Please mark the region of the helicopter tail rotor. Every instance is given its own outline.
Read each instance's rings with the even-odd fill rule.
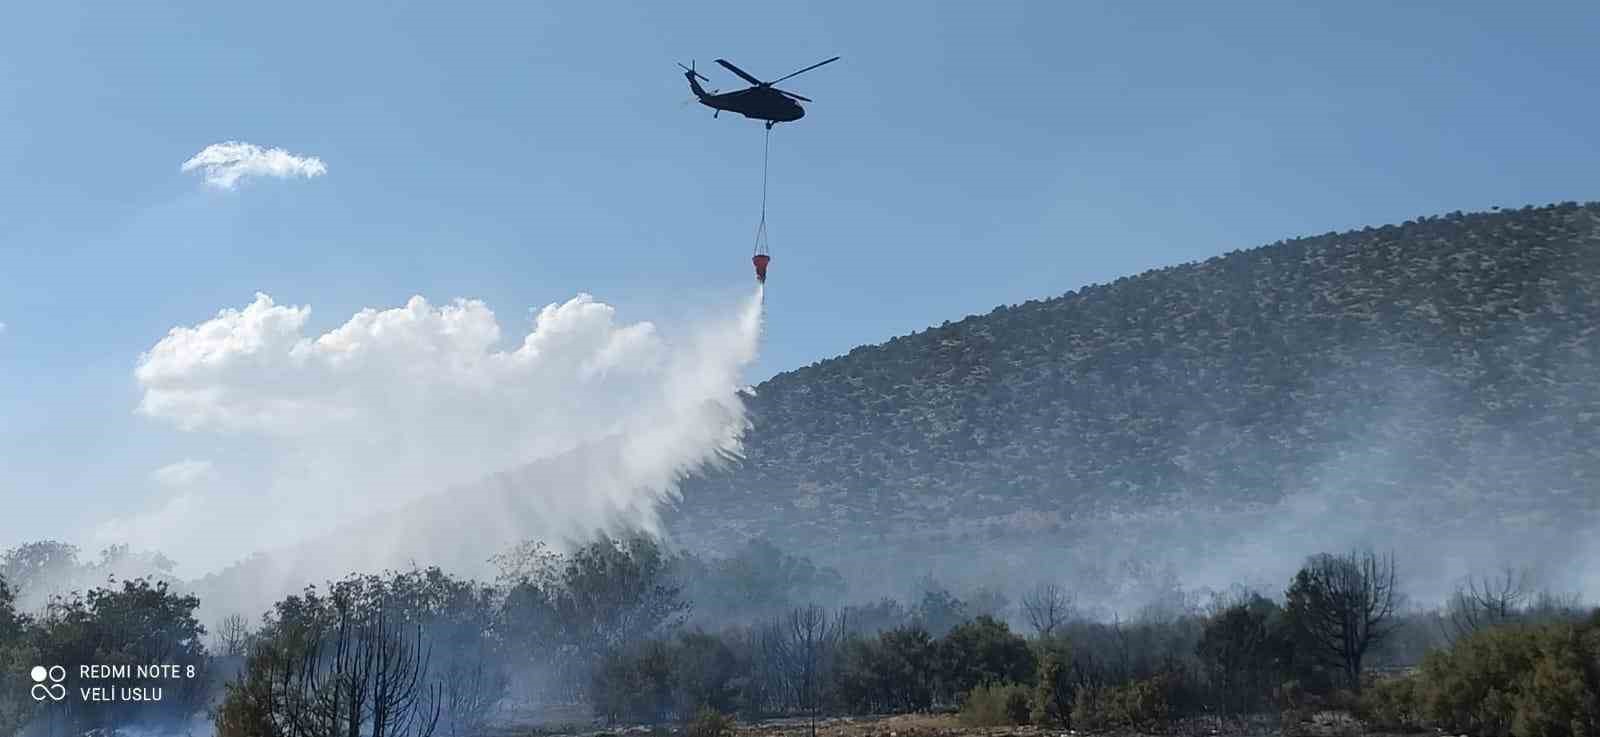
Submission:
[[[687,66],[683,65],[680,61],[677,65],[681,68],[691,77],[704,82],[709,82],[710,80],[696,71],[694,67],[694,61],[691,59],[691,65]]]

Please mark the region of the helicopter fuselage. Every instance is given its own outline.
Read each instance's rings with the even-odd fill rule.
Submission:
[[[700,103],[717,110],[737,113],[749,118],[774,122],[793,122],[805,116],[805,110],[801,105],[780,93],[764,87],[752,87],[742,90],[719,94],[706,94],[698,96]]]

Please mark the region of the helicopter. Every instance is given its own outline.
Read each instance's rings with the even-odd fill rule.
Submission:
[[[839,55],[768,82],[763,82],[723,58],[714,61],[753,85],[746,89],[719,94],[715,91],[707,92],[698,82],[710,80],[697,72],[692,66],[677,65],[682,68],[693,92],[700,103],[715,110],[714,118],[722,111],[736,112],[748,118],[763,120],[769,131],[777,122],[791,122],[804,117],[805,111],[799,102],[812,102],[809,98],[773,87],[772,85],[837,60]]]

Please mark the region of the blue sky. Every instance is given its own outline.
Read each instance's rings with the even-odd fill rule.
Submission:
[[[765,342],[751,381],[949,319],[1275,239],[1398,221],[1424,214],[1597,198],[1600,6],[1590,3],[1182,3],[274,3],[270,8],[194,3],[32,3],[10,9],[0,32],[0,450],[0,544],[76,533],[85,523],[144,504],[151,469],[219,444],[136,415],[135,361],[169,330],[250,303],[256,291],[313,309],[308,331],[330,330],[364,307],[397,307],[417,293],[438,304],[459,296],[485,300],[513,337],[532,309],[588,291],[631,319],[683,325],[749,292],[749,252],[760,196],[761,125],[694,106],[674,62],[692,60],[724,91],[738,81],[710,62],[720,55],[767,79],[837,54],[844,59],[784,84],[816,101],[803,121],[773,131],[770,227],[773,256]],[[215,191],[178,166],[209,144],[236,139],[321,158],[329,172],[315,179],[244,181],[236,191]]]

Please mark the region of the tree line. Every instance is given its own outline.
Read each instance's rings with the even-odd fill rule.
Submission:
[[[193,663],[202,676],[171,688],[161,703],[43,704],[10,692],[0,695],[0,736],[65,722],[72,732],[210,718],[221,737],[361,734],[423,737],[482,734],[506,699],[586,705],[596,719],[612,724],[692,722],[718,732],[734,717],[902,713],[949,709],[971,724],[1033,724],[1088,730],[1115,727],[1156,728],[1187,719],[1344,709],[1393,728],[1439,728],[1523,737],[1591,733],[1600,725],[1600,619],[1571,599],[1538,594],[1529,575],[1514,571],[1467,581],[1445,607],[1427,612],[1406,606],[1394,557],[1361,551],[1310,556],[1278,595],[1238,590],[1205,606],[1151,608],[1130,619],[1089,617],[1067,588],[1045,582],[1023,592],[1015,608],[996,592],[960,597],[929,580],[908,604],[891,598],[847,606],[839,575],[758,541],[724,559],[705,560],[673,553],[648,536],[603,537],[564,554],[530,543],[499,557],[494,582],[466,580],[432,568],[348,577],[283,598],[258,619],[229,614],[207,629],[195,618],[200,601],[162,581],[135,579],[53,596],[41,611],[18,610],[16,589],[0,577],[0,665],[21,673],[31,663]],[[0,559],[0,571],[26,571],[37,546],[12,550]],[[1373,661],[1417,665],[1401,674],[1374,672]]]

